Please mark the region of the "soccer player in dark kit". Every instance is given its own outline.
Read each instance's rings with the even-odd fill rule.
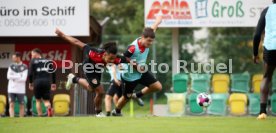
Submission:
[[[38,112],[38,116],[42,116],[41,102],[43,101],[45,106],[47,107],[47,112],[49,118],[53,115],[53,111],[51,107],[50,98],[50,90],[55,91],[56,89],[56,75],[54,71],[52,71],[56,66],[53,65],[51,60],[46,59],[42,57],[42,53],[41,50],[36,48],[31,51],[32,60],[31,61],[29,67],[29,76],[28,74],[29,80],[29,89],[34,91],[34,93],[36,100],[36,107]]]

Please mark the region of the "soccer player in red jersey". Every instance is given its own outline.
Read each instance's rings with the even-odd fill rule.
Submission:
[[[89,91],[94,91],[96,92],[96,96],[94,100],[96,115],[96,116],[100,117],[104,115],[101,108],[102,104],[102,100],[105,92],[103,87],[100,82],[102,73],[104,69],[105,66],[109,63],[117,64],[124,63],[128,63],[130,59],[128,59],[123,56],[118,56],[117,53],[117,48],[116,43],[112,42],[111,42],[104,44],[102,48],[95,48],[91,47],[77,39],[73,37],[64,34],[61,30],[57,29],[56,30],[55,34],[56,33],[59,37],[68,42],[72,45],[77,46],[83,50],[84,58],[83,65],[83,69],[85,77],[86,78],[82,78],[78,77],[71,73],[68,76],[68,80],[66,85],[66,89],[70,89],[72,83],[77,84],[79,84]]]

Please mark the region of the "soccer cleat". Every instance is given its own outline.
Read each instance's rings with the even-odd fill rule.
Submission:
[[[110,117],[111,116],[111,112],[109,110],[106,114],[107,117]]]
[[[259,114],[259,116],[257,118],[257,120],[265,120],[267,117],[268,116],[264,113],[263,113]]]
[[[136,101],[139,106],[144,106],[144,101],[140,98],[136,98],[133,100],[137,100]]]
[[[70,90],[71,86],[73,83],[73,81],[72,81],[75,76],[74,74],[70,73],[67,77],[66,87],[65,85],[66,90]]]
[[[48,108],[47,111],[47,115],[48,117],[52,117],[53,116],[53,112],[52,108]]]
[[[144,103],[142,99],[137,97],[135,93],[132,95],[132,99],[136,101],[139,106],[144,106]]]
[[[101,112],[97,114],[96,113],[96,117],[102,118],[100,117],[105,117],[107,116],[103,113]]]
[[[117,113],[115,109],[114,110],[113,109],[111,113],[112,115],[113,116],[121,117],[123,115],[121,113]]]

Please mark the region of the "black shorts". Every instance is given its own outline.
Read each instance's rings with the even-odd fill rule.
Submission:
[[[150,87],[149,86],[152,84],[158,81],[157,80],[150,72],[149,72],[145,72],[147,73],[143,73],[140,79],[133,81],[127,81],[122,78],[123,86],[123,94],[126,98],[130,98],[131,97],[134,90],[137,85],[140,84],[144,86]]]
[[[276,50],[267,50],[264,46],[263,57],[263,58],[265,62],[266,63],[271,66],[276,66]]]
[[[20,104],[24,104],[24,98],[25,94],[11,93],[8,94],[9,100],[9,102],[15,102],[17,98],[18,103]]]
[[[102,68],[98,69],[100,68],[96,67],[96,64],[91,61],[89,57],[89,52],[92,50],[90,46],[86,45],[83,48],[83,54],[84,58],[83,65],[83,70],[85,77],[85,78],[89,84],[93,89],[95,89],[100,85],[102,72],[104,69]]]
[[[51,85],[50,80],[46,79],[36,79],[34,82],[34,94],[36,99],[50,100],[50,95]]]
[[[113,97],[116,93],[118,97],[121,97],[122,95],[122,85],[120,86],[117,85],[114,81],[113,79],[110,84],[110,86],[107,92],[107,95],[109,95]]]
[[[92,88],[92,89],[96,89],[101,83],[100,84],[101,80],[101,74],[97,73],[85,73],[85,78],[89,84]]]

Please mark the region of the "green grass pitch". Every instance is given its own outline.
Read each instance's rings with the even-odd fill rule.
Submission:
[[[31,117],[25,118],[0,118],[0,133],[89,133],[156,133],[276,133],[276,117],[270,117],[266,120],[257,121],[255,117],[209,117],[211,116],[193,117],[189,116],[183,117],[123,117],[98,118],[89,116],[87,117],[64,117],[42,118]]]

